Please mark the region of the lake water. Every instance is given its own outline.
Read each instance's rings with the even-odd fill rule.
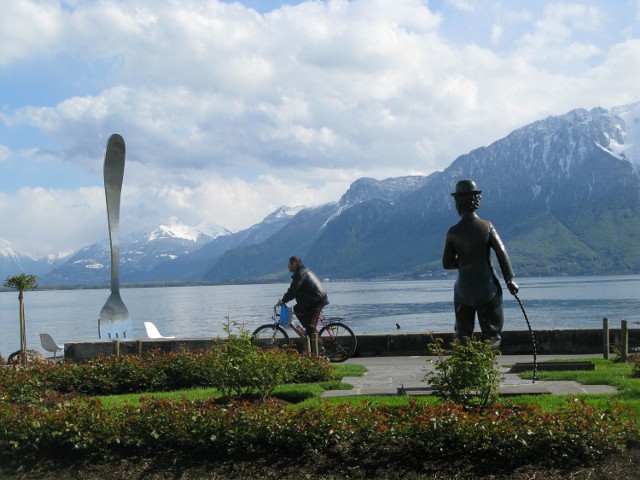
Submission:
[[[121,295],[130,312],[133,326],[133,337],[146,337],[143,321],[153,321],[163,335],[192,338],[223,336],[226,319],[243,324],[249,331],[269,320],[273,306],[286,290],[289,284],[245,285],[144,288],[123,288]],[[356,334],[387,333],[449,332],[453,330],[454,319],[452,295],[454,280],[428,280],[424,281],[326,282],[331,304],[324,309],[327,316],[343,316]],[[628,320],[630,328],[640,328],[640,275],[627,276],[518,278],[521,289],[519,294],[534,329],[576,328],[601,328],[603,316],[609,318],[611,328],[618,328],[622,319]],[[44,352],[39,342],[39,333],[49,333],[59,343],[98,339],[98,315],[109,294],[108,289],[25,292],[27,347]],[[5,357],[19,349],[19,308],[17,292],[0,292],[0,354]],[[505,290],[505,330],[526,330],[527,326],[516,300]]]

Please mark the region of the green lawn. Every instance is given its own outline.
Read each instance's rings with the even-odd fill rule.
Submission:
[[[537,371],[538,381],[571,380],[584,384],[598,384],[614,386],[618,390],[618,394],[606,395],[533,395],[504,397],[499,401],[503,404],[528,404],[537,405],[546,411],[554,411],[565,405],[568,398],[577,398],[583,400],[586,404],[603,408],[615,405],[627,408],[636,416],[640,416],[640,378],[631,378],[632,365],[598,358],[587,358],[579,360],[590,361],[595,364],[595,371]],[[335,404],[347,402],[357,404],[362,402],[395,406],[405,405],[412,400],[435,403],[440,401],[432,396],[364,396],[321,399],[322,391],[336,389],[345,390],[352,387],[341,382],[342,378],[349,376],[360,376],[366,372],[366,368],[357,364],[336,365],[333,381],[305,384],[283,385],[274,390],[274,396],[292,403],[297,407],[304,407],[323,402],[327,402]],[[192,400],[205,399],[219,396],[219,391],[209,388],[200,388],[170,392],[108,396],[99,397],[106,406],[115,406],[123,403],[138,404],[141,396]],[[520,376],[525,379],[532,379],[533,372],[521,372]]]
[[[273,396],[295,404],[300,404],[310,400],[314,401],[320,397],[325,390],[345,390],[352,389],[351,385],[342,383],[341,379],[345,377],[362,376],[366,371],[365,366],[350,364],[336,365],[332,381],[313,383],[282,385],[275,390]],[[126,403],[132,405],[139,405],[141,397],[194,400],[201,400],[220,396],[220,392],[214,388],[198,388],[164,392],[134,393],[130,394],[98,396],[105,406],[116,406]]]
[[[556,411],[565,405],[568,399],[577,398],[592,406],[605,408],[616,405],[629,409],[635,417],[640,417],[640,378],[631,378],[633,367],[630,363],[615,362],[596,357],[590,357],[571,361],[592,361],[595,365],[595,370],[589,371],[537,371],[537,381],[551,381],[572,380],[585,385],[610,385],[619,390],[617,394],[608,395],[604,394],[558,395],[532,395],[512,396],[501,398],[500,403],[505,405],[522,404],[538,405],[543,411]],[[369,403],[401,406],[414,399],[420,402],[428,402],[435,403],[440,400],[431,396],[361,396],[357,397],[334,398],[327,401],[334,403],[341,403],[345,402],[358,403],[364,401]],[[533,379],[533,371],[520,373],[519,376],[524,379]],[[315,398],[305,401],[306,404],[319,401]]]
[[[543,381],[554,381],[571,380],[586,385],[611,385],[618,390],[618,394],[608,395],[578,395],[572,396],[583,400],[589,405],[601,407],[606,407],[615,404],[632,410],[636,416],[640,416],[640,378],[630,378],[634,367],[628,363],[616,362],[597,357],[592,357],[576,360],[579,361],[592,361],[595,365],[595,370],[589,371],[537,371],[537,379]],[[508,401],[512,403],[523,403],[536,404],[549,411],[558,409],[565,401],[567,397],[558,395],[539,395],[533,396],[511,397]],[[518,375],[525,379],[533,379],[533,372],[523,372]]]

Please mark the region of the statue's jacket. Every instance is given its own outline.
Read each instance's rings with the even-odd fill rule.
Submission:
[[[481,219],[474,212],[462,216],[461,220],[449,229],[446,237],[442,262],[445,269],[458,269],[458,277],[454,286],[454,294],[456,299],[463,304],[471,306],[478,306],[488,303],[501,289],[500,284],[492,264],[490,252],[492,248],[496,255],[504,279],[507,283],[515,276],[512,267],[508,254],[497,232],[491,222]]]

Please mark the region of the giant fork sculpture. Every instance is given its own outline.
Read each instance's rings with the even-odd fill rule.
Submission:
[[[125,160],[125,144],[123,138],[117,134],[112,134],[108,141],[104,162],[104,180],[111,254],[111,275],[110,294],[99,315],[99,338],[107,338],[111,339],[126,338],[131,329],[131,323],[128,310],[121,298],[119,288],[119,221],[121,190],[123,181]]]

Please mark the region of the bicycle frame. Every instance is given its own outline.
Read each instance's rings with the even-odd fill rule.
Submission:
[[[297,317],[295,317],[290,320],[288,324],[281,326],[285,328],[289,327],[297,333],[299,337],[304,339],[306,336],[306,332],[303,325]],[[316,323],[316,331],[318,331],[322,328],[326,328],[332,322],[341,322],[345,319],[342,317],[324,317],[321,311]],[[330,329],[326,329],[329,336],[333,338],[334,336]],[[276,313],[274,316],[274,320],[279,323],[277,319],[280,315]]]
[[[316,327],[320,327],[317,334],[318,340],[318,352],[332,362],[342,362],[354,355],[358,340],[353,332],[343,321],[343,317],[324,317],[321,312],[316,323]],[[308,338],[306,330],[297,317],[291,316],[289,322],[282,325],[277,305],[273,307],[272,323],[260,326],[253,332],[252,337],[254,341],[265,340],[261,344],[267,348],[280,345],[288,340],[289,336],[285,330],[289,326],[304,342]],[[307,343],[307,348],[310,352],[312,346]]]

